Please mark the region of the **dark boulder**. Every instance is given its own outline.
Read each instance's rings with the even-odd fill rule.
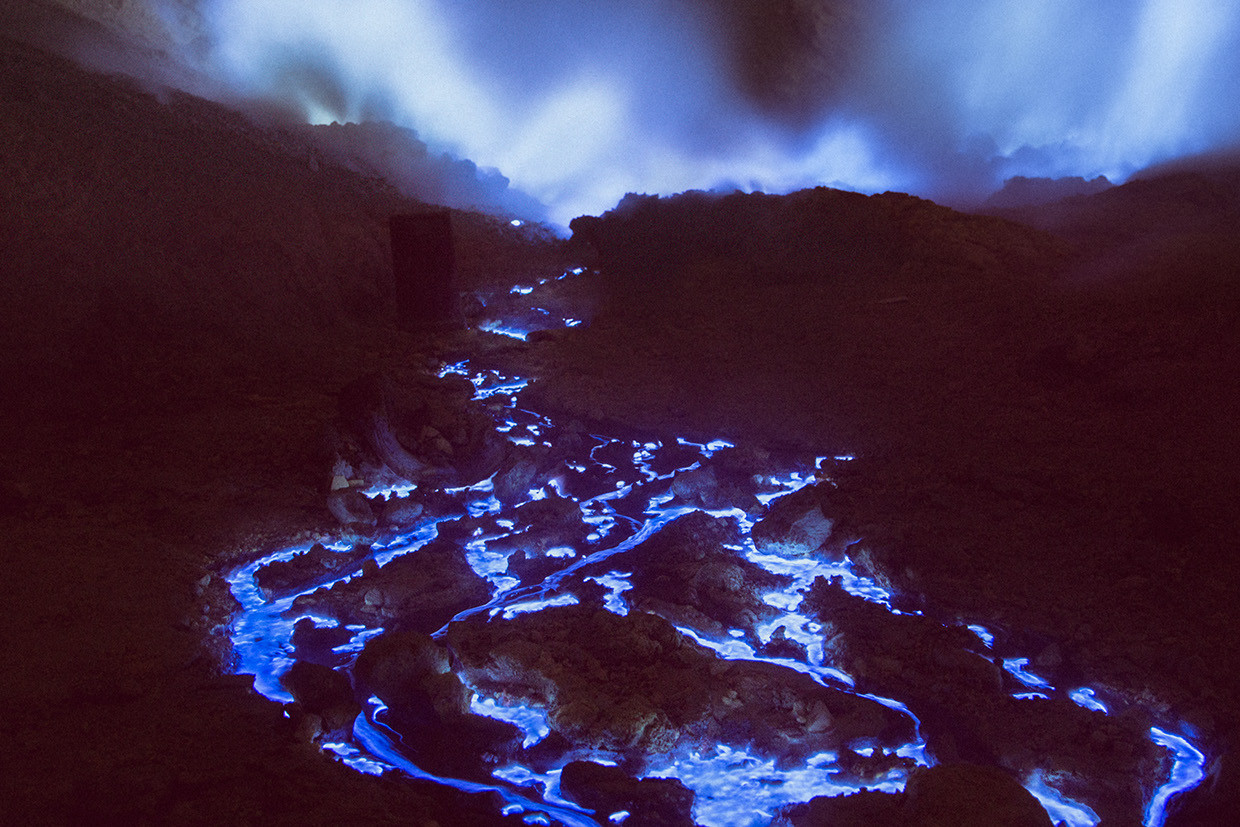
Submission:
[[[359,684],[390,707],[398,709],[409,704],[413,698],[421,697],[440,722],[452,720],[468,713],[470,693],[451,670],[449,652],[428,635],[416,632],[384,633],[370,640],[354,665],[354,674]]]
[[[519,750],[523,735],[511,724],[473,714],[470,710],[471,689],[465,687],[450,667],[450,652],[427,635],[413,632],[383,634],[371,640],[357,659],[354,672],[359,687],[379,698],[387,707],[381,719],[400,733],[402,746],[411,752],[419,765],[428,770],[481,780],[489,777],[495,762],[508,759]]]
[[[348,644],[353,638],[354,633],[342,626],[318,626],[310,617],[303,617],[295,623],[291,639],[295,657],[300,661],[314,663],[333,668],[344,665],[352,658],[351,654],[333,651],[338,647]]]
[[[824,514],[821,501],[822,495],[816,486],[808,486],[775,500],[766,515],[756,523],[751,533],[755,545],[759,551],[786,557],[813,555],[832,537],[834,521]]]
[[[355,488],[347,487],[332,490],[328,495],[327,506],[330,513],[345,527],[364,530],[374,527],[378,521],[374,508],[370,500]]]
[[[287,560],[272,562],[258,569],[255,575],[256,584],[267,600],[275,595],[305,588],[326,577],[341,576],[371,554],[371,548],[367,545],[360,544],[345,552],[337,552],[316,542],[310,549]]]
[[[426,509],[423,503],[412,497],[401,497],[394,495],[390,495],[378,503],[378,522],[381,527],[397,531],[406,530],[413,527],[423,515]]]
[[[655,612],[680,625],[689,626],[711,637],[721,637],[734,628],[751,629],[758,621],[774,619],[779,612],[763,600],[765,594],[788,585],[790,579],[769,572],[744,558],[736,549],[741,539],[734,521],[696,511],[677,519],[647,540],[628,551],[613,556],[605,562],[609,570],[620,569],[632,571],[632,589],[625,595],[635,609]]]
[[[618,812],[628,812],[623,823],[653,827],[691,827],[695,823],[691,813],[695,794],[676,779],[651,778],[638,780],[619,768],[586,761],[572,761],[563,768],[560,779],[560,788],[565,797],[591,810],[604,819]]]
[[[391,560],[386,565],[363,571],[365,575],[299,596],[294,602],[292,611],[301,614],[312,613],[335,618],[345,624],[362,624],[369,627],[434,632],[460,612],[486,602],[491,596],[490,584],[474,572],[460,547],[444,540],[435,540],[422,548]]]
[[[442,377],[419,375],[401,382],[382,374],[368,374],[350,384],[340,391],[338,428],[342,442],[355,446],[364,456],[411,482],[436,486],[471,485],[493,474],[503,462],[510,444],[496,431],[494,419],[483,404],[473,398],[474,388],[470,380],[452,374]]]
[[[905,823],[933,827],[1051,827],[1052,823],[1045,809],[1012,775],[996,768],[964,764],[956,764],[917,769],[910,777],[904,794],[903,813]]]
[[[362,709],[354,697],[353,689],[348,675],[319,664],[297,661],[281,680],[294,699],[295,712],[305,716],[315,716],[315,721],[310,727],[323,737],[342,737],[351,733],[354,720]]]
[[[909,823],[901,816],[901,806],[904,800],[904,795],[864,790],[851,795],[830,797],[818,796],[807,802],[785,808],[775,823],[792,827],[909,827]]]
[[[813,798],[810,802],[785,808],[775,823],[792,827],[965,827],[1051,827],[1050,818],[1039,802],[1010,774],[996,768],[967,764],[951,764],[914,770],[903,793],[893,794],[865,791],[846,796]]]
[[[514,447],[495,475],[493,482],[494,493],[499,502],[509,506],[524,502],[530,498],[530,493],[544,477],[544,472],[550,453],[549,449],[538,446],[523,445]]]

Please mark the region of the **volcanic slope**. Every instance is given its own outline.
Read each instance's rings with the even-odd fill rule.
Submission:
[[[326,526],[330,462],[321,446],[323,424],[336,413],[336,391],[369,370],[424,370],[425,340],[396,329],[383,287],[390,279],[386,220],[392,212],[424,208],[381,181],[369,180],[323,160],[292,130],[257,126],[244,116],[197,98],[87,71],[43,49],[0,36],[0,270],[5,298],[1,303],[0,516],[5,542],[3,724],[0,795],[11,823],[393,823],[490,824],[499,820],[493,802],[436,788],[378,782],[330,761],[297,737],[278,706],[250,691],[249,680],[220,673],[224,628],[233,604],[221,575],[238,557]],[[469,286],[522,272],[559,273],[558,250],[537,227],[520,231],[493,217],[456,212],[459,276]]]
[[[1154,177],[1021,214],[1034,228],[993,217],[966,215],[899,193],[870,196],[817,189],[788,196],[687,194],[673,198],[631,196],[604,216],[574,221],[575,236],[592,244],[612,289],[592,327],[570,333],[544,361],[552,375],[536,392],[550,408],[725,437],[857,456],[825,496],[839,529],[863,541],[852,549],[885,583],[948,614],[1006,629],[1039,653],[1054,643],[1073,675],[1134,697],[1157,698],[1168,718],[1187,720],[1214,754],[1231,749],[1236,735],[1240,656],[1228,621],[1238,605],[1235,542],[1239,521],[1240,448],[1235,426],[1240,396],[1240,255],[1233,236],[1238,188],[1234,171]]]

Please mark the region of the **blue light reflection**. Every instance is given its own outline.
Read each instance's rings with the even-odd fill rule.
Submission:
[[[381,567],[398,556],[413,553],[438,536],[442,524],[462,519],[463,552],[471,568],[493,586],[489,602],[462,612],[458,619],[484,612],[497,623],[530,612],[592,600],[619,616],[629,613],[632,571],[608,570],[607,560],[639,547],[676,519],[700,510],[736,525],[740,538],[726,548],[770,573],[788,579],[788,585],[756,596],[773,611],[750,628],[734,628],[718,640],[684,624],[676,626],[684,635],[726,659],[762,662],[800,672],[835,690],[855,693],[855,678],[825,659],[821,624],[799,612],[805,593],[819,577],[837,581],[845,591],[898,614],[892,593],[858,571],[851,559],[786,558],[758,551],[749,535],[758,513],[752,503],[743,508],[713,501],[709,510],[679,499],[672,486],[676,473],[711,469],[717,453],[736,446],[724,440],[626,439],[574,433],[577,444],[529,486],[522,503],[503,503],[496,495],[496,478],[434,493],[449,498],[458,510],[452,517],[426,517],[399,536],[375,543],[368,557]],[[783,768],[736,745],[720,744],[711,750],[655,757],[646,775],[677,778],[696,793],[695,818],[708,827],[743,827],[768,823],[780,807],[822,795],[839,795],[865,788],[896,792],[904,788],[902,769],[863,785],[845,778],[834,753],[820,753],[799,767]],[[531,823],[595,824],[580,808],[558,797],[558,769],[538,772],[514,762],[497,771],[495,786],[433,776],[419,769],[399,748],[399,736],[374,719],[378,707],[356,721],[353,741],[323,747],[360,771],[377,774],[392,769],[469,792],[499,792],[505,810]],[[263,567],[307,553],[307,547],[272,552],[232,572],[228,579],[242,610],[234,623],[233,640],[241,673],[254,674],[256,690],[276,701],[292,700],[279,681],[292,663],[293,602],[298,595],[360,575],[367,558],[360,555],[346,571],[332,573],[281,596],[264,595],[254,580]],[[490,409],[499,411],[498,429],[515,445],[552,452],[569,442],[558,422],[517,406],[517,395],[529,383],[493,370],[474,370],[466,359],[445,365],[439,374],[467,376]],[[1150,738],[1174,754],[1172,775],[1147,804],[1146,825],[1160,827],[1168,798],[1200,782],[1205,756],[1185,739],[1154,727]],[[570,499],[579,510],[580,526],[532,547],[518,508],[530,502]],[[475,693],[470,706],[473,713],[512,723],[524,733],[523,749],[539,746],[552,732],[545,710],[531,705],[504,706],[497,698]],[[815,480],[805,468],[822,466],[822,457],[795,470],[764,469],[748,477],[746,492],[765,507]],[[1053,817],[1075,827],[1097,824],[1093,811],[1054,790],[1052,773],[1037,772],[1026,783]],[[923,767],[932,763],[918,718],[908,706],[892,698],[857,693],[910,719],[917,737],[893,753]],[[1028,670],[1028,657],[1007,657],[1002,667],[1025,688],[1014,697],[1041,700],[1060,695],[1050,682]],[[362,650],[383,629],[349,626],[351,637],[331,650],[345,658]],[[519,547],[542,570],[523,584],[525,573],[509,571],[510,559]],[[1065,694],[1078,705],[1103,713],[1109,711],[1089,687],[1080,687]],[[768,657],[754,648],[770,646],[777,632],[794,646],[776,651],[796,657]],[[965,626],[992,652],[997,638],[986,626]],[[374,485],[367,493],[410,495],[415,486]],[[511,787],[543,787],[542,801]],[[599,814],[615,824],[626,820],[627,812]],[[488,329],[525,337],[497,323]],[[874,748],[861,742],[858,753],[870,756]],[[319,628],[339,625],[334,620],[317,619]],[[345,553],[353,547],[342,542],[330,547]],[[519,288],[512,295],[528,296],[535,288]]]

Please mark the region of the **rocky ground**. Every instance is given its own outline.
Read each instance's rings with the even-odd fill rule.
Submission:
[[[1234,174],[1218,171],[1139,183],[1008,218],[965,216],[907,196],[811,192],[789,197],[631,199],[607,216],[575,226],[607,284],[594,323],[491,355],[540,380],[529,393],[548,409],[592,421],[858,457],[820,501],[878,576],[939,612],[1020,635],[1041,653],[1056,645],[1064,669],[1152,704],[1191,724],[1219,763],[1210,793],[1180,824],[1231,823],[1240,657],[1234,642],[1238,371],[1237,186]],[[437,351],[469,344],[400,331],[385,304],[386,215],[416,206],[387,186],[317,158],[303,139],[193,99],[83,72],[47,51],[2,40],[0,223],[5,285],[0,519],[6,540],[3,796],[12,819],[25,823],[492,823],[493,803],[359,775],[327,760],[246,680],[221,671],[222,629],[232,607],[220,575],[234,563],[290,538],[316,539],[336,527],[327,505],[333,468],[323,429],[339,412],[339,391],[376,370],[411,385]],[[456,215],[462,286],[473,289],[561,272],[567,261],[558,245],[480,216]],[[901,815],[887,801],[852,802],[857,818],[922,820],[913,793]]]
[[[0,216],[4,293],[1,519],[6,537],[3,654],[12,668],[0,685],[5,709],[2,784],[8,818],[25,823],[492,823],[496,808],[413,786],[376,783],[329,761],[297,738],[279,709],[221,670],[222,628],[234,606],[220,575],[235,562],[283,538],[336,525],[325,506],[332,473],[323,426],[337,413],[337,392],[367,371],[418,372],[425,368],[426,338],[399,330],[383,301],[387,215],[420,207],[383,184],[313,160],[297,135],[263,127],[198,99],[160,96],[128,81],[87,73],[48,51],[0,39],[3,153]],[[458,275],[466,287],[528,272],[558,272],[558,252],[540,235],[519,234],[500,220],[457,214]]]
[[[1047,233],[993,218],[966,216],[904,195],[860,196],[821,190],[780,199],[749,196],[631,199],[602,218],[575,221],[578,235],[591,239],[615,288],[604,305],[609,311],[546,359],[551,377],[538,392],[552,408],[750,439],[857,454],[835,489],[823,494],[824,510],[860,542],[854,551],[897,592],[920,595],[935,609],[1019,633],[1038,649],[1056,643],[1073,669],[1102,685],[1153,698],[1194,727],[1216,754],[1230,748],[1236,725],[1235,651],[1227,621],[1237,598],[1232,539],[1240,514],[1232,501],[1237,481],[1237,257],[1232,231],[1240,202],[1236,172],[1217,169],[1144,181],[1019,216]]]

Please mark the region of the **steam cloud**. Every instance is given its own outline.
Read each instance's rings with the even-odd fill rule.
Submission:
[[[1240,136],[1240,5],[1230,0],[881,0],[864,4],[822,0],[643,0],[478,0],[466,3],[429,0],[203,0],[211,72],[245,95],[275,99],[300,109],[311,122],[387,119],[415,130],[424,141],[501,172],[517,187],[548,205],[552,219],[565,225],[573,216],[607,210],[626,193],[725,187],[782,192],[819,183],[870,192],[897,188],[956,204],[982,198],[1009,176],[1106,175],[1116,181],[1153,162],[1232,145]],[[793,99],[807,103],[796,118],[774,110],[738,80],[754,61],[801,61],[785,77],[803,80]],[[813,20],[825,35],[743,50],[737,42],[738,21],[759,6],[790,18],[792,31]],[[847,32],[855,47],[842,53],[827,24],[836,19],[862,20]]]

